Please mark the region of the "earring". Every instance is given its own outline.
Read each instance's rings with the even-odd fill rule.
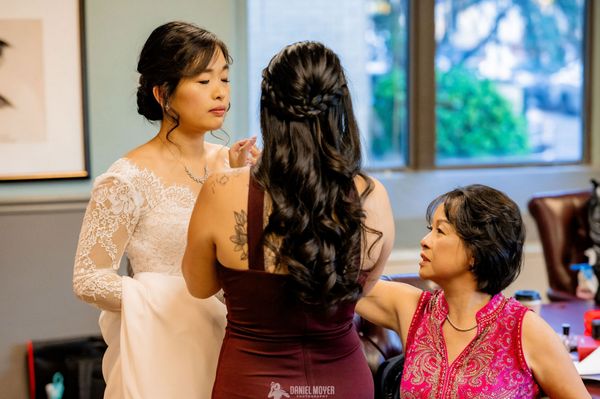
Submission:
[[[170,110],[170,106],[169,103],[167,103],[164,108],[166,113],[167,112]]]

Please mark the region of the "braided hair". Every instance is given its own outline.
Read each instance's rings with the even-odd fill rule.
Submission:
[[[361,263],[361,243],[365,232],[376,233],[381,239],[381,232],[366,227],[362,202],[373,190],[372,181],[361,172],[361,156],[360,139],[345,75],[337,55],[319,42],[299,42],[286,47],[275,56],[264,70],[262,76],[260,111],[261,129],[264,145],[262,157],[253,170],[254,178],[272,198],[272,211],[264,231],[265,245],[275,253],[275,267],[286,267],[291,278],[288,291],[301,303],[333,311],[340,303],[357,300],[363,291],[359,279]],[[355,186],[356,175],[361,175],[367,183],[367,189],[359,196]]]

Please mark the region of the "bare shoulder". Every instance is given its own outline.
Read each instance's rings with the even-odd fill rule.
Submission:
[[[249,180],[249,167],[244,167],[240,168],[234,168],[217,171],[211,174],[205,183],[203,190],[208,190],[211,194],[216,196],[238,194],[238,191],[247,191]]]
[[[369,192],[362,201],[362,205],[371,223],[383,223],[385,224],[393,220],[391,205],[389,196],[385,187],[378,179],[369,176],[367,181],[363,176],[358,176],[355,181],[356,182],[357,189],[362,196],[366,192]]]
[[[354,181],[357,189],[361,196],[370,186],[371,190],[368,197],[372,196],[385,195],[387,196],[387,191],[382,183],[377,179],[371,176],[359,176],[361,175],[355,177]]]
[[[154,170],[158,168],[164,161],[159,148],[153,140],[152,140],[133,149],[123,156],[128,159],[140,167],[149,169]]]
[[[205,148],[208,152],[209,156],[217,158],[224,158],[228,157],[228,155],[229,147],[223,144],[218,144],[206,142],[204,144]]]
[[[228,169],[229,161],[229,148],[223,144],[217,144],[204,141],[203,147],[204,145],[206,163],[208,170],[212,173]]]
[[[408,332],[424,291],[412,285],[398,282],[392,283],[398,288],[396,288],[399,293],[395,299],[394,306],[397,311],[397,318],[399,321],[399,334],[404,345],[406,344],[408,336]]]
[[[546,334],[557,335],[547,322],[542,319],[539,315],[532,311],[527,311],[524,316],[523,321],[523,336],[529,336],[535,338],[539,333]]]
[[[527,311],[523,317],[522,326],[522,341],[523,351],[527,362],[533,370],[543,359],[558,350],[563,351],[564,349],[557,334],[548,323],[543,320],[539,315],[532,311]]]
[[[528,310],[524,316],[522,330],[522,341],[524,357],[536,380],[546,394],[552,398],[591,398],[584,385],[567,351],[554,331],[540,316]]]

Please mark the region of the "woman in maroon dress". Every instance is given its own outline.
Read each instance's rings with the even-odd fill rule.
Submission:
[[[286,47],[274,57],[263,72],[261,104],[261,129],[264,146],[263,154],[254,167],[212,175],[202,189],[190,222],[188,244],[183,262],[183,274],[192,295],[204,298],[224,289],[228,313],[226,333],[220,355],[212,398],[327,398],[364,399],[373,397],[373,381],[352,321],[356,301],[374,285],[391,250],[394,232],[393,219],[386,190],[380,183],[362,172],[360,141],[345,77],[337,55],[320,43],[302,42]]]

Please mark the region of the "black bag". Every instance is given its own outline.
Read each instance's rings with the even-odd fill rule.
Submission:
[[[399,399],[400,384],[404,363],[404,354],[400,354],[384,361],[378,368],[374,378],[375,392],[375,399]]]
[[[40,341],[28,341],[27,346],[27,353],[26,357],[29,381],[30,399],[47,399],[45,386],[61,379],[64,385],[63,399],[103,399],[105,384],[102,374],[102,359],[107,346],[100,336],[89,336],[67,339]]]

